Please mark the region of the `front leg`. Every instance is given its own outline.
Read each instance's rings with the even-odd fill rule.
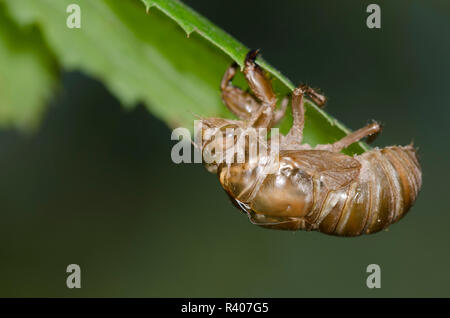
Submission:
[[[237,87],[232,85],[231,82],[235,75],[238,67],[237,63],[233,63],[226,71],[223,77],[220,85],[222,93],[222,99],[226,107],[241,120],[248,121],[255,112],[260,108],[260,104],[248,93]]]
[[[276,105],[277,99],[272,87],[270,80],[266,76],[261,68],[255,63],[259,50],[251,50],[246,56],[245,61],[244,74],[249,85],[249,86],[258,99],[264,104],[271,106],[273,110]]]
[[[249,86],[255,95],[261,102],[261,106],[251,117],[248,121],[248,126],[264,128],[270,128],[273,126],[274,118],[274,111],[277,103],[277,99],[272,87],[270,80],[266,76],[263,71],[255,62],[257,56],[259,51],[257,50],[251,50],[246,56],[245,61],[244,74]]]

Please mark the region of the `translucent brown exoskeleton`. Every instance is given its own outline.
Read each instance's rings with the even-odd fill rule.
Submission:
[[[251,222],[266,228],[289,230],[315,230],[332,235],[351,236],[374,233],[386,228],[403,217],[412,206],[421,187],[421,168],[413,145],[403,146],[392,146],[381,149],[375,148],[360,155],[349,156],[341,153],[341,150],[365,137],[374,137],[382,130],[379,124],[374,122],[358,130],[331,144],[323,144],[312,147],[302,143],[304,120],[304,98],[308,97],[318,105],[323,106],[326,101],[325,97],[306,85],[301,85],[292,92],[292,103],[293,125],[287,136],[281,136],[277,168],[270,173],[262,173],[261,165],[268,162],[267,158],[260,156],[255,165],[248,162],[235,163],[213,162],[206,165],[209,171],[216,173],[222,186],[236,206],[247,214]],[[255,61],[258,51],[250,51],[246,58],[244,69],[245,77],[253,94],[246,92],[230,84],[238,68],[235,63],[225,73],[221,83],[222,96],[225,106],[241,120],[231,120],[219,118],[208,118],[203,121],[203,127],[214,128],[225,133],[225,128],[242,128],[253,127],[272,128],[284,115],[288,102],[287,97],[281,102],[281,106],[277,108],[277,99],[270,82]],[[202,129],[202,156],[205,145],[211,142],[211,137],[204,134]]]

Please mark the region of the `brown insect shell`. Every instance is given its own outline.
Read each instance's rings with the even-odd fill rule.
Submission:
[[[246,163],[229,165],[223,164],[219,166],[218,172],[219,180],[226,192],[229,194],[230,198],[236,200],[240,208],[249,213],[254,213],[263,212],[265,216],[284,217],[304,217],[311,211],[314,201],[313,177],[299,167],[288,157],[280,157],[278,162],[270,161],[274,159],[268,153],[267,157],[260,157],[257,164]],[[247,206],[244,202],[251,202],[251,208]]]
[[[236,129],[244,127],[242,121],[231,120],[220,118],[208,118],[201,121],[201,126],[197,127],[199,136],[196,136],[196,140],[201,140],[201,145],[197,145],[201,150],[203,162],[207,170],[212,173],[217,173],[217,169],[220,163],[215,160],[218,156],[225,156],[226,148],[226,128],[231,128]],[[221,134],[223,138],[221,139],[216,138],[217,134]],[[220,153],[216,152],[220,149]],[[214,154],[210,152],[213,150]]]

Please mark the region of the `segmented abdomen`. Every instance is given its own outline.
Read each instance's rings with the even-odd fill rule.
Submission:
[[[222,164],[218,172],[221,183],[235,205],[240,209],[246,212],[253,223],[263,227],[282,230],[317,230],[328,234],[342,236],[355,236],[377,232],[387,227],[405,215],[415,201],[421,186],[421,171],[414,148],[410,146],[392,146],[381,149],[374,149],[354,158],[360,163],[359,173],[355,180],[341,188],[330,190],[319,175],[310,175],[288,157],[282,157],[282,163],[277,173],[266,175],[258,174],[258,169],[250,169],[247,164],[227,166]],[[353,164],[348,166],[349,170],[356,168]],[[346,173],[343,167],[340,173]]]
[[[387,227],[404,216],[413,204],[421,187],[421,171],[414,148],[410,146],[393,146],[380,149],[374,149],[355,158],[362,164],[358,180],[342,189],[326,193],[321,195],[322,199],[316,200],[314,208],[308,218],[312,228],[328,234],[343,236],[355,236],[377,232]]]

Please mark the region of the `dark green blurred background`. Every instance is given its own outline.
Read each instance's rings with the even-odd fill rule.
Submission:
[[[445,1],[377,1],[382,7],[382,30],[370,30],[365,25],[367,1],[227,1],[191,0],[184,1],[251,48],[262,48],[263,56],[295,83],[305,82],[322,89],[329,98],[327,111],[353,129],[361,127],[373,118],[384,124],[384,130],[375,145],[408,144],[412,139],[418,148],[423,168],[424,186],[416,204],[408,216],[385,232],[358,238],[339,238],[317,233],[271,231],[254,226],[231,205],[216,179],[200,165],[176,165],[171,162],[171,131],[141,105],[130,111],[125,111],[114,97],[97,81],[77,72],[63,73],[62,87],[52,101],[41,126],[34,135],[28,136],[14,130],[0,130],[0,296],[75,296],[210,297],[215,296],[238,297],[330,297],[450,296],[449,130],[450,108],[450,4]],[[74,291],[66,288],[66,266],[72,263],[80,264],[82,273],[82,288]],[[380,264],[382,272],[381,289],[371,290],[366,287],[366,266],[371,263]]]

